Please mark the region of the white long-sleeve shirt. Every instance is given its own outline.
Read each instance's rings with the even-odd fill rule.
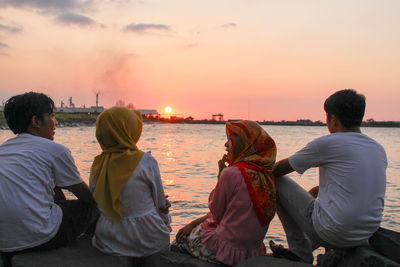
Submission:
[[[147,151],[143,156],[140,162],[132,174],[121,193],[122,203],[122,219],[120,223],[115,224],[102,212],[96,226],[95,234],[92,240],[92,244],[102,252],[119,256],[142,257],[154,254],[169,245],[170,239],[170,216],[159,212],[159,207],[166,207],[166,201],[157,161]]]

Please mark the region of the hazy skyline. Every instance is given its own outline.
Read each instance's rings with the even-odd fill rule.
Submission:
[[[212,114],[223,113],[225,119],[282,120],[310,119],[324,121],[323,102],[333,91],[352,87],[367,97],[366,119],[400,121],[400,28],[400,0],[318,1],[220,0],[187,1],[169,0],[109,0],[105,1],[87,0],[0,0],[0,101],[4,101],[13,95],[32,90],[46,93],[53,98],[59,107],[61,99],[66,103],[71,95],[76,106],[95,106],[95,92],[100,91],[99,105],[109,107],[122,100],[140,109],[157,109],[161,114],[166,106],[172,106],[173,112],[200,119],[210,119]]]

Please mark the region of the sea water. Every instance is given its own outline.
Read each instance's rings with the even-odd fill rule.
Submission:
[[[215,186],[217,179],[217,162],[225,152],[224,144],[226,140],[225,125],[199,124],[179,124],[145,123],[142,135],[137,145],[142,151],[150,151],[158,162],[165,191],[172,204],[170,211],[172,218],[172,226],[171,241],[179,229],[187,223],[207,213],[208,209],[207,201],[209,193]],[[382,144],[386,151],[388,159],[387,178],[387,186],[384,215],[382,226],[400,232],[400,182],[399,178],[400,170],[400,128],[363,128],[362,132]],[[70,149],[83,179],[88,183],[90,167],[95,156],[101,152],[95,137],[95,127],[61,127],[56,130],[55,141],[63,144]],[[262,126],[276,142],[278,150],[277,159],[286,158],[300,149],[310,141],[317,137],[329,134],[326,127],[308,126]],[[318,169],[314,168],[307,171],[302,175],[294,174],[290,176],[307,190],[318,184]],[[286,244],[285,234],[276,215],[270,225],[265,241],[266,246],[271,239],[278,243]],[[0,144],[14,135],[8,130],[0,130]]]

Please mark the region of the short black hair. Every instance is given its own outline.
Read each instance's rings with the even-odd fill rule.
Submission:
[[[366,99],[364,95],[358,94],[355,90],[351,89],[345,89],[336,92],[327,98],[324,104],[324,109],[328,115],[328,120],[330,120],[331,116],[334,115],[338,118],[344,128],[349,129],[356,127],[360,127],[364,116],[365,109],[366,103]]]
[[[12,130],[14,134],[25,133],[30,125],[33,116],[37,116],[42,121],[45,114],[52,114],[55,108],[54,103],[52,99],[46,95],[42,93],[30,92],[14,96],[7,100],[4,109],[4,113],[8,126]]]

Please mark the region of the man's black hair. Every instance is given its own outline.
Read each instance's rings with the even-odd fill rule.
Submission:
[[[27,132],[28,128],[31,124],[31,120],[33,116],[37,116],[43,123],[43,116],[46,114],[52,114],[55,108],[53,100],[45,94],[41,93],[32,92],[28,92],[23,94],[17,95],[10,98],[6,103],[4,109],[4,113],[7,123],[9,127],[13,132],[15,134],[23,133]]]
[[[366,103],[365,100],[365,96],[361,94],[358,94],[355,90],[351,89],[345,89],[336,92],[326,99],[324,105],[324,109],[328,115],[328,120],[330,120],[332,115],[335,115],[339,120],[344,128],[349,129],[356,127],[360,127],[361,125],[365,110]]]

